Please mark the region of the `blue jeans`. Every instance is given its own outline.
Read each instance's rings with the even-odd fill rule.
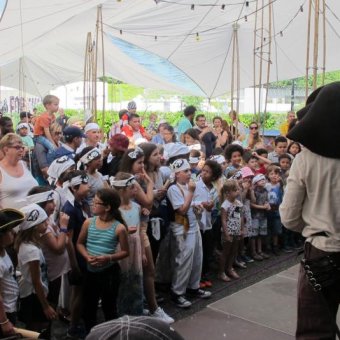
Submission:
[[[41,144],[48,149],[48,153],[52,153],[56,148],[56,146],[49,140],[44,136],[35,136],[34,139],[34,141],[39,143]]]

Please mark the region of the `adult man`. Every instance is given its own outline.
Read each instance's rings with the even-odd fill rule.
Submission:
[[[12,133],[14,132],[12,119],[10,117],[4,116],[0,118],[0,139],[8,133]]]
[[[124,153],[128,149],[129,143],[129,139],[125,135],[121,134],[116,134],[111,137],[109,141],[108,140],[109,151],[108,155],[104,157],[103,162],[102,169],[101,167],[100,172],[102,175],[115,176],[118,171],[121,159]]]
[[[308,99],[307,104],[298,114],[300,122],[286,135],[289,139],[299,142],[304,146],[303,151],[296,156],[290,170],[284,197],[280,210],[281,219],[284,226],[289,229],[299,232],[306,238],[304,260],[301,265],[298,283],[298,318],[296,334],[296,339],[300,340],[311,339],[335,339],[336,325],[336,316],[340,301],[340,217],[339,204],[340,182],[340,135],[338,129],[340,122],[339,108],[340,104],[340,82],[334,82],[314,91]]]
[[[56,118],[57,123],[62,126],[63,131],[67,125],[67,122],[69,118],[65,113],[63,108],[59,108],[58,113],[59,113],[59,117]]]
[[[141,126],[140,117],[139,115],[135,114],[131,114],[129,118],[128,125],[123,126],[121,130],[123,134],[127,136],[129,140],[131,145],[134,146],[136,141],[139,139],[143,139],[143,138],[149,141],[151,140],[151,136],[145,131],[144,127]]]
[[[204,115],[202,114],[198,114],[195,119],[196,123],[195,130],[197,130],[199,134],[198,136],[200,140],[204,143],[206,156],[208,158],[211,156],[212,152],[215,147],[216,141],[217,138],[213,132],[212,128],[206,125],[206,119]]]
[[[240,141],[242,142],[246,137],[246,129],[244,125],[244,124],[239,121],[238,113],[235,110],[231,110],[233,111],[230,111],[229,115],[232,121],[231,130],[234,137],[234,140]]]
[[[178,125],[178,140],[183,143],[185,142],[184,139],[184,132],[189,129],[193,127],[193,122],[196,110],[196,107],[191,105],[189,106],[187,106],[184,110],[184,116],[180,121]]]
[[[105,144],[100,143],[101,134],[99,125],[96,123],[87,123],[84,130],[86,139],[80,146],[77,150],[76,152],[77,154],[81,152],[85,147],[91,146],[99,148],[102,152],[105,148]]]
[[[51,158],[51,162],[56,159],[66,155],[68,157],[72,159],[74,159],[76,152],[76,151],[80,146],[82,142],[82,138],[86,137],[84,133],[77,127],[73,126],[69,126],[64,129],[63,133],[64,139],[64,143],[54,151]]]
[[[282,136],[286,136],[288,132],[289,125],[296,117],[295,112],[293,111],[289,111],[287,114],[287,118],[285,122],[281,124],[279,130],[280,128],[280,133]]]

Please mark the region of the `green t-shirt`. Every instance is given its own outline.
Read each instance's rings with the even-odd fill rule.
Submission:
[[[34,148],[34,143],[32,137],[28,136],[20,136],[24,145],[29,148],[31,149]]]

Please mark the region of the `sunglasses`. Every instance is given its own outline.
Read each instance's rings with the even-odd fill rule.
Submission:
[[[19,151],[19,150],[23,150],[26,148],[24,146],[18,145],[14,145],[12,146],[8,146],[9,148],[13,148]]]
[[[259,128],[257,126],[253,126],[249,128],[252,130],[255,130]]]

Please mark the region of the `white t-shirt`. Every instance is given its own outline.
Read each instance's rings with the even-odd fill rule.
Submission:
[[[19,288],[14,276],[15,273],[13,264],[6,251],[4,257],[0,256],[0,290],[3,301],[4,308],[7,313],[11,313],[16,312],[16,305],[19,294]]]
[[[198,205],[202,203],[203,202],[208,202],[213,201],[215,205],[219,197],[218,196],[217,191],[213,185],[211,189],[210,189],[206,186],[202,179],[201,178],[196,182],[196,187],[193,198],[193,201],[192,201],[194,205]],[[212,229],[211,212],[203,208],[201,220],[199,222],[200,229],[203,231]]]
[[[42,284],[46,297],[48,293],[48,287],[47,266],[43,255],[42,250],[35,245],[30,243],[22,243],[19,248],[18,257],[18,266],[20,271],[22,275],[19,281],[20,298],[23,298],[28,296],[35,292],[33,287],[31,275],[29,267],[29,262],[35,261],[39,261],[40,265],[40,276]]]
[[[188,185],[186,185],[174,184],[169,187],[167,194],[168,198],[170,201],[174,210],[178,209],[184,204],[185,198],[189,193],[188,189]],[[189,227],[188,234],[194,233],[198,231],[198,223],[191,204],[189,210],[188,208],[187,214],[189,221]],[[180,225],[174,222],[171,222],[171,226],[174,227],[180,227]],[[184,195],[184,197],[182,193],[178,186],[182,188]]]

